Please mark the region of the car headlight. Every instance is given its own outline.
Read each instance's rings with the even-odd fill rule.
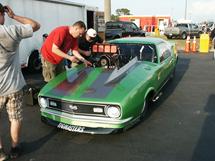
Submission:
[[[46,99],[42,97],[39,98],[39,103],[42,108],[44,108],[48,107],[48,103],[47,99]]]
[[[113,118],[117,118],[120,117],[121,113],[120,108],[116,106],[108,106],[106,109],[106,113],[109,117]]]

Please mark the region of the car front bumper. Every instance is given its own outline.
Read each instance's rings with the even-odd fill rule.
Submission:
[[[118,119],[105,118],[101,117],[83,116],[79,116],[66,113],[48,109],[41,109],[41,120],[45,123],[68,131],[81,133],[98,134],[107,134],[114,133],[123,129],[127,127],[131,124],[132,117],[125,119],[122,120]]]

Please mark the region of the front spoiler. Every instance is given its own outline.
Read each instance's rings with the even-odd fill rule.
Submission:
[[[49,125],[54,126],[61,129],[73,132],[83,133],[92,134],[106,134],[115,133],[122,130],[122,128],[97,128],[89,127],[79,126],[71,125],[67,124],[52,120],[46,117],[42,116],[41,117],[41,121]]]

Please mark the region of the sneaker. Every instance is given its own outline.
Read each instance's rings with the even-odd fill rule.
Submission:
[[[14,159],[18,158],[21,154],[21,148],[18,146],[14,147],[11,147],[10,154],[10,158],[13,159]]]
[[[8,159],[8,155],[6,154],[2,148],[0,150],[0,161],[4,161]]]

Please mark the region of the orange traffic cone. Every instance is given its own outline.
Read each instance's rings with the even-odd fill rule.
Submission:
[[[190,36],[187,36],[185,47],[185,51],[186,53],[190,52]]]
[[[196,46],[196,36],[194,36],[194,38],[192,42],[192,46],[191,50],[192,52],[196,52],[197,51]]]

